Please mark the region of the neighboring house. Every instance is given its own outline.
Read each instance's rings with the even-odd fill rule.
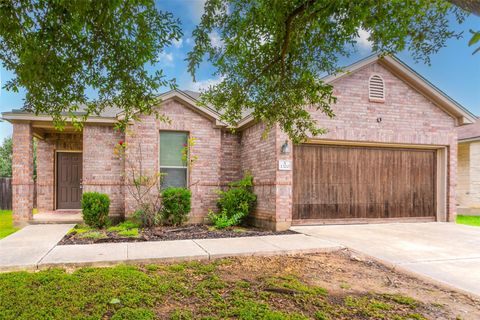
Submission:
[[[459,214],[473,214],[480,215],[480,121],[477,119],[475,123],[459,127],[457,131],[458,133],[458,173],[457,196],[457,210]]]
[[[327,134],[311,139],[304,144],[292,146],[286,135],[277,127],[262,138],[265,126],[248,115],[238,123],[236,133],[232,135],[216,111],[197,105],[198,93],[187,91],[171,91],[161,95],[161,111],[172,120],[170,124],[158,121],[154,116],[140,116],[141,120],[131,123],[129,130],[134,133],[133,137],[114,130],[113,125],[122,114],[112,109],[98,117],[90,117],[81,133],[68,126],[61,132],[55,131],[50,116],[36,116],[21,111],[3,112],[3,118],[13,123],[13,140],[14,216],[16,220],[31,220],[33,189],[32,169],[33,159],[32,137],[38,137],[38,208],[39,212],[80,208],[81,190],[106,192],[111,198],[111,215],[121,215],[132,213],[134,201],[126,190],[124,178],[125,165],[112,151],[119,140],[125,140],[130,150],[142,150],[144,167],[168,173],[166,180],[170,185],[186,185],[188,180],[192,185],[192,203],[191,222],[202,222],[209,209],[214,209],[217,197],[216,190],[239,178],[247,171],[253,174],[258,202],[252,219],[256,225],[279,230],[286,229],[292,224],[343,223],[394,221],[453,221],[456,214],[455,198],[457,150],[456,127],[475,121],[474,116],[395,57],[371,56],[348,67],[347,72],[324,79],[332,84],[338,100],[333,106],[336,116],[333,120],[312,108],[311,113],[319,125],[330,130]],[[188,135],[198,139],[190,152],[199,158],[190,170],[180,162],[180,150]]]

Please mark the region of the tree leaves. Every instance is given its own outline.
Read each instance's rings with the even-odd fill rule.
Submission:
[[[470,31],[472,34],[472,36],[470,40],[469,41],[468,45],[471,46],[475,45],[478,42],[480,42],[480,31],[476,31],[470,30]],[[480,47],[477,47],[473,52],[472,54],[475,54],[480,51]]]
[[[61,126],[67,116],[82,115],[74,120],[74,124],[81,126],[81,121],[92,115],[100,115],[105,108],[112,107],[125,112],[125,123],[138,111],[148,113],[152,111],[158,89],[162,86],[175,86],[175,81],[166,79],[161,70],[150,74],[145,68],[146,64],[155,62],[165,46],[182,36],[178,21],[172,14],[156,10],[153,0],[99,1],[91,0],[80,1],[60,0],[56,1],[6,0],[0,2],[0,59],[6,69],[13,71],[15,77],[4,85],[7,90],[18,91],[21,86],[27,90],[24,108],[37,114],[48,114],[53,116],[56,124]]]
[[[13,146],[11,137],[6,137],[8,138],[5,138],[2,145],[0,145],[0,177],[11,177],[12,175],[12,153],[13,149],[12,148]]]
[[[278,124],[295,142],[324,133],[308,111],[312,109],[321,110],[326,117],[334,117],[331,106],[336,102],[332,87],[321,80],[324,75],[340,72],[339,57],[349,56],[354,50],[360,28],[369,33],[372,49],[382,55],[395,53],[408,48],[415,59],[429,63],[429,56],[444,46],[447,39],[461,36],[449,30],[449,14],[454,14],[461,23],[465,15],[458,9],[443,1],[382,1],[364,0],[360,1],[326,0],[207,0],[201,21],[192,34],[196,44],[188,56],[189,71],[194,78],[200,63],[204,60],[210,61],[216,69],[216,74],[222,81],[206,90],[201,97],[202,103],[211,105],[223,113],[223,120],[234,125],[248,112],[252,112],[255,119],[265,122],[268,129]],[[213,32],[218,33],[223,43],[223,47],[214,47],[208,35]]]
[[[321,80],[324,75],[339,72],[339,57],[351,55],[358,38],[358,30],[368,32],[373,51],[383,54],[392,54],[408,48],[415,59],[429,63],[429,56],[444,46],[447,39],[461,36],[449,30],[449,17],[452,13],[460,23],[464,18],[464,13],[443,0],[391,1],[364,0],[207,0],[201,22],[193,31],[195,46],[188,54],[188,70],[194,79],[201,62],[208,59],[216,69],[216,75],[223,80],[217,85],[211,87],[202,96],[202,103],[211,105],[223,112],[223,120],[234,125],[249,112],[257,120],[264,121],[268,128],[278,125],[296,142],[324,133],[309,113],[312,108],[322,111],[326,117],[334,117],[332,106],[336,101],[332,87]],[[16,75],[4,85],[7,90],[18,91],[21,87],[26,89],[24,108],[29,111],[52,115],[59,129],[65,122],[66,117],[74,117],[73,124],[78,127],[91,115],[101,115],[104,108],[115,108],[124,114],[119,126],[125,125],[138,112],[147,114],[154,111],[156,92],[163,86],[176,87],[174,79],[167,79],[161,70],[151,73],[144,67],[155,62],[164,48],[182,36],[178,20],[170,13],[157,10],[153,0],[98,1],[94,0],[74,1],[67,0],[45,1],[19,0],[1,0],[0,5],[0,59],[5,67]],[[452,1],[469,10],[478,11],[474,1]]]

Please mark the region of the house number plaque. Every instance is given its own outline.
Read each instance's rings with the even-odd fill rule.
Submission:
[[[279,170],[282,171],[288,171],[292,170],[292,162],[289,160],[279,160]]]

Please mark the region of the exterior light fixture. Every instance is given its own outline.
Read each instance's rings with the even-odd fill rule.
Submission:
[[[290,148],[288,144],[288,140],[285,140],[284,144],[281,147],[281,154],[289,154],[290,152]]]

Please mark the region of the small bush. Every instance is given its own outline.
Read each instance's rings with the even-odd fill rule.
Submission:
[[[162,217],[161,212],[158,212],[156,208],[155,209],[153,205],[145,204],[144,204],[133,213],[133,219],[139,222],[140,225],[144,227],[150,228],[159,225],[162,221]]]
[[[83,219],[86,224],[92,227],[101,228],[109,224],[109,220],[108,218],[110,201],[109,197],[105,194],[94,192],[85,192],[82,196],[81,202]]]
[[[214,224],[216,228],[224,228],[241,224],[253,209],[257,198],[253,191],[253,176],[247,173],[244,178],[238,181],[231,183],[227,191],[219,191],[219,199],[216,206],[220,209],[218,213],[210,211],[208,215],[209,220]]]
[[[180,225],[184,223],[187,219],[189,213],[191,209],[191,190],[184,188],[169,187],[163,191],[162,196],[162,216],[164,223],[171,225]]]

